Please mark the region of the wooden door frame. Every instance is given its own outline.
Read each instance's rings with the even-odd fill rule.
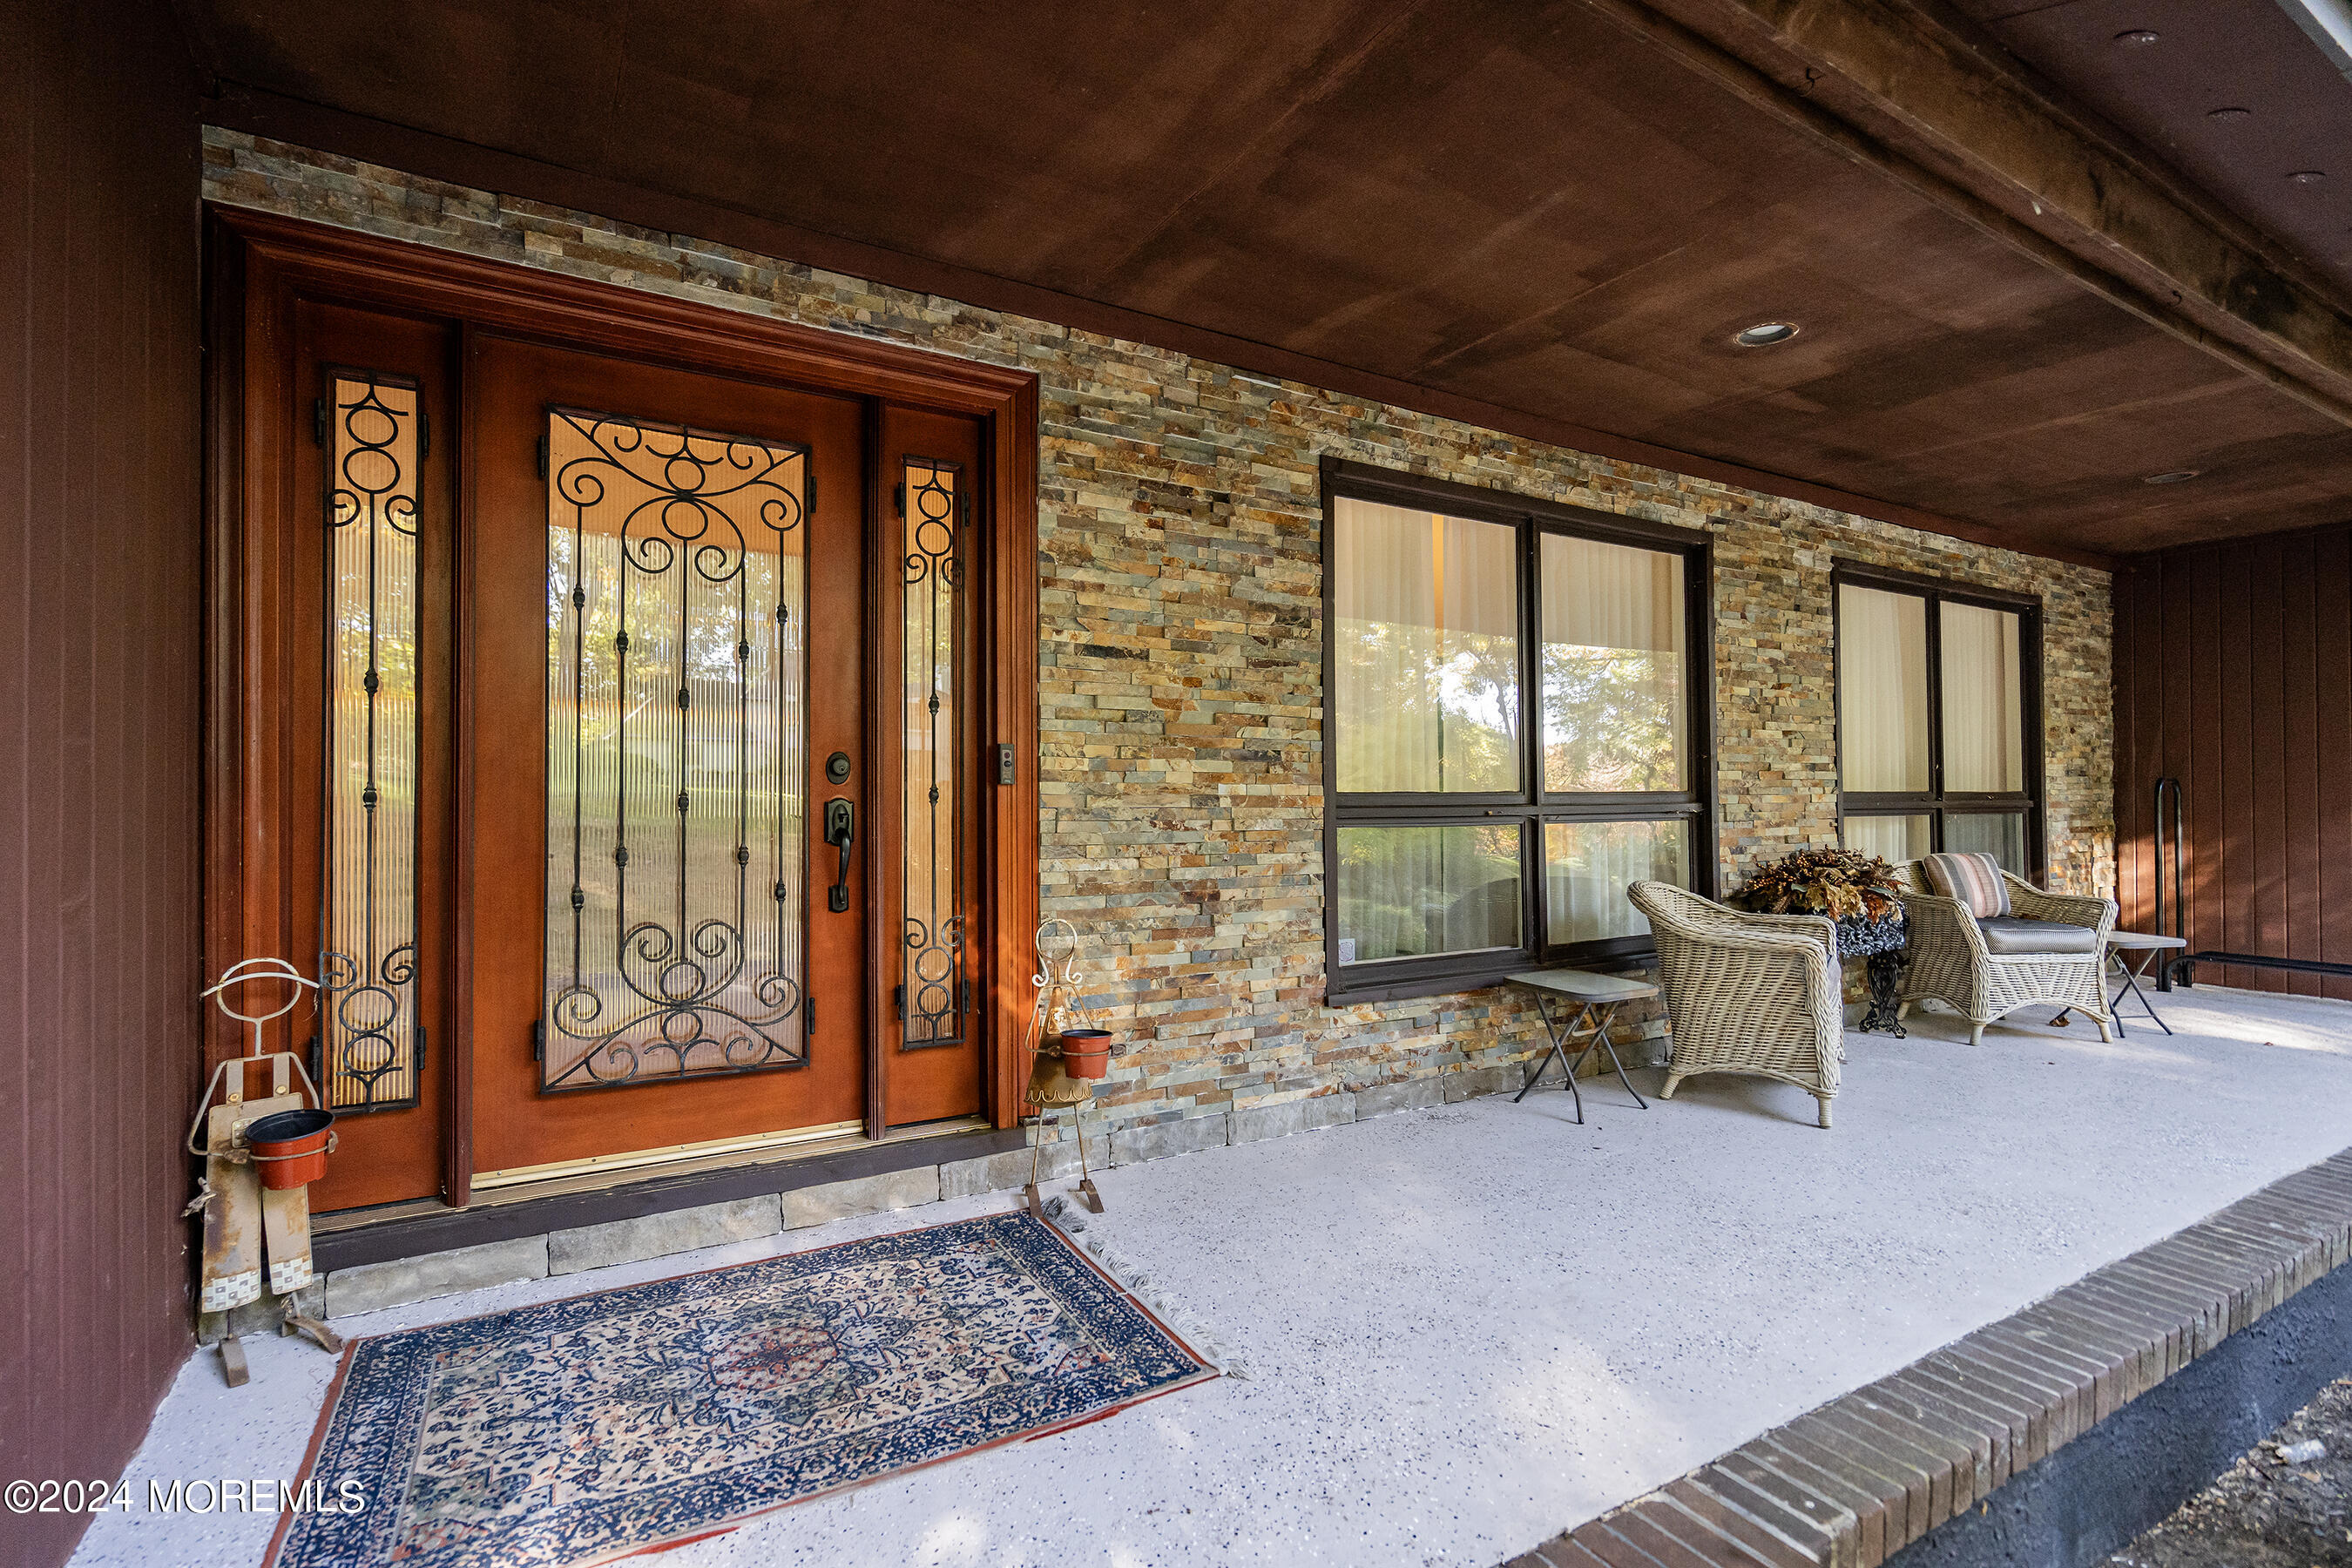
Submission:
[[[973,416],[981,421],[987,511],[978,533],[987,622],[981,630],[978,734],[1013,750],[1013,783],[981,784],[982,1014],[987,1115],[999,1129],[1017,1124],[1038,895],[1037,377],[1034,374],[521,266],[239,208],[207,204],[205,374],[205,952],[208,974],[250,953],[282,950],[284,868],[268,822],[280,809],[280,752],[287,719],[277,704],[279,542],[294,522],[283,487],[292,304],[302,298],[448,322],[458,343],[447,381],[457,430],[468,427],[463,340],[478,329],[688,370]],[[445,1202],[469,1200],[472,1037],[469,911],[452,910],[452,1022],[447,1047],[433,1054],[445,1081]],[[879,962],[870,966],[867,1029],[869,1083],[878,1082],[880,1027],[887,988]],[[216,1016],[208,1021],[205,1071],[244,1045]],[[456,500],[458,556],[471,548],[470,473],[460,468]],[[467,884],[470,825],[458,805],[453,887]],[[455,796],[467,798],[466,714],[460,708]],[[456,668],[461,690],[469,675],[461,615]],[[890,731],[870,726],[869,747]]]

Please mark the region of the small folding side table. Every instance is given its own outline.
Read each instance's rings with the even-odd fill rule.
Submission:
[[[1509,976],[1505,983],[1533,993],[1550,1039],[1549,1051],[1537,1058],[1515,1104],[1535,1088],[1549,1064],[1555,1059],[1561,1064],[1576,1110],[1575,1124],[1583,1124],[1580,1092],[1577,1087],[1576,1069],[1595,1048],[1605,1051],[1621,1081],[1643,1110],[1649,1107],[1631,1084],[1608,1033],[1614,1012],[1624,1004],[1657,997],[1660,988],[1649,983],[1569,969],[1525,972]],[[1568,1045],[1579,1046],[1579,1055],[1571,1061],[1564,1052]]]
[[[2181,937],[2115,930],[2106,938],[2106,959],[2109,971],[2122,982],[2110,1002],[2110,1012],[2119,1037],[2128,1037],[2119,1006],[2126,995],[2137,1001],[2148,1019],[2157,1023],[2168,1037],[2174,1033],[2157,1013],[2138,982],[2154,974],[2157,965],[2168,961],[2168,952],[2186,948],[2188,942]],[[2053,1024],[2063,1026],[2070,1020],[2072,1008],[2053,1017]],[[2127,954],[2139,954],[2137,963]]]

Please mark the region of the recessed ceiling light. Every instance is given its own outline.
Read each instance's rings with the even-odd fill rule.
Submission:
[[[2316,170],[2304,170],[2289,174],[2286,177],[2290,183],[2305,185],[2315,184],[2326,178],[2325,172]]]
[[[2136,47],[2152,45],[2159,40],[2160,33],[2147,29],[2132,29],[2116,34],[2114,40],[2118,46]]]
[[[1793,323],[1783,321],[1772,321],[1751,326],[1737,333],[1733,341],[1739,346],[1754,348],[1772,345],[1785,342],[1796,335],[1800,329]]]
[[[2214,109],[2209,111],[2209,118],[2216,121],[2232,121],[2251,117],[2252,111],[2245,108],[2238,106],[2226,106]]]
[[[2154,485],[2179,483],[2199,477],[2201,471],[2183,469],[2158,473],[2144,477],[2143,483]]]

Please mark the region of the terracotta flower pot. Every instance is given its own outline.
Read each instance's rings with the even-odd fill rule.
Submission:
[[[1065,1070],[1071,1078],[1098,1079],[1107,1074],[1112,1037],[1110,1031],[1100,1029],[1066,1029],[1058,1036]]]
[[[327,1156],[333,1147],[332,1112],[318,1109],[302,1109],[278,1112],[255,1121],[247,1130],[247,1139],[263,1186],[274,1190],[290,1190],[324,1176]]]

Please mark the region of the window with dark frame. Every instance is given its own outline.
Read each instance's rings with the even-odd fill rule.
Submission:
[[[2042,609],[2035,597],[1843,563],[1834,570],[1842,839],[1846,847],[1899,862],[1940,850],[1990,852],[2007,870],[2038,883],[2045,872],[2041,694]]]
[[[1325,500],[1327,999],[1355,1002],[1473,989],[1533,965],[1641,955],[1653,948],[1646,923],[1624,896],[1628,882],[1652,878],[1713,892],[1710,569],[1704,532],[1326,458]]]

